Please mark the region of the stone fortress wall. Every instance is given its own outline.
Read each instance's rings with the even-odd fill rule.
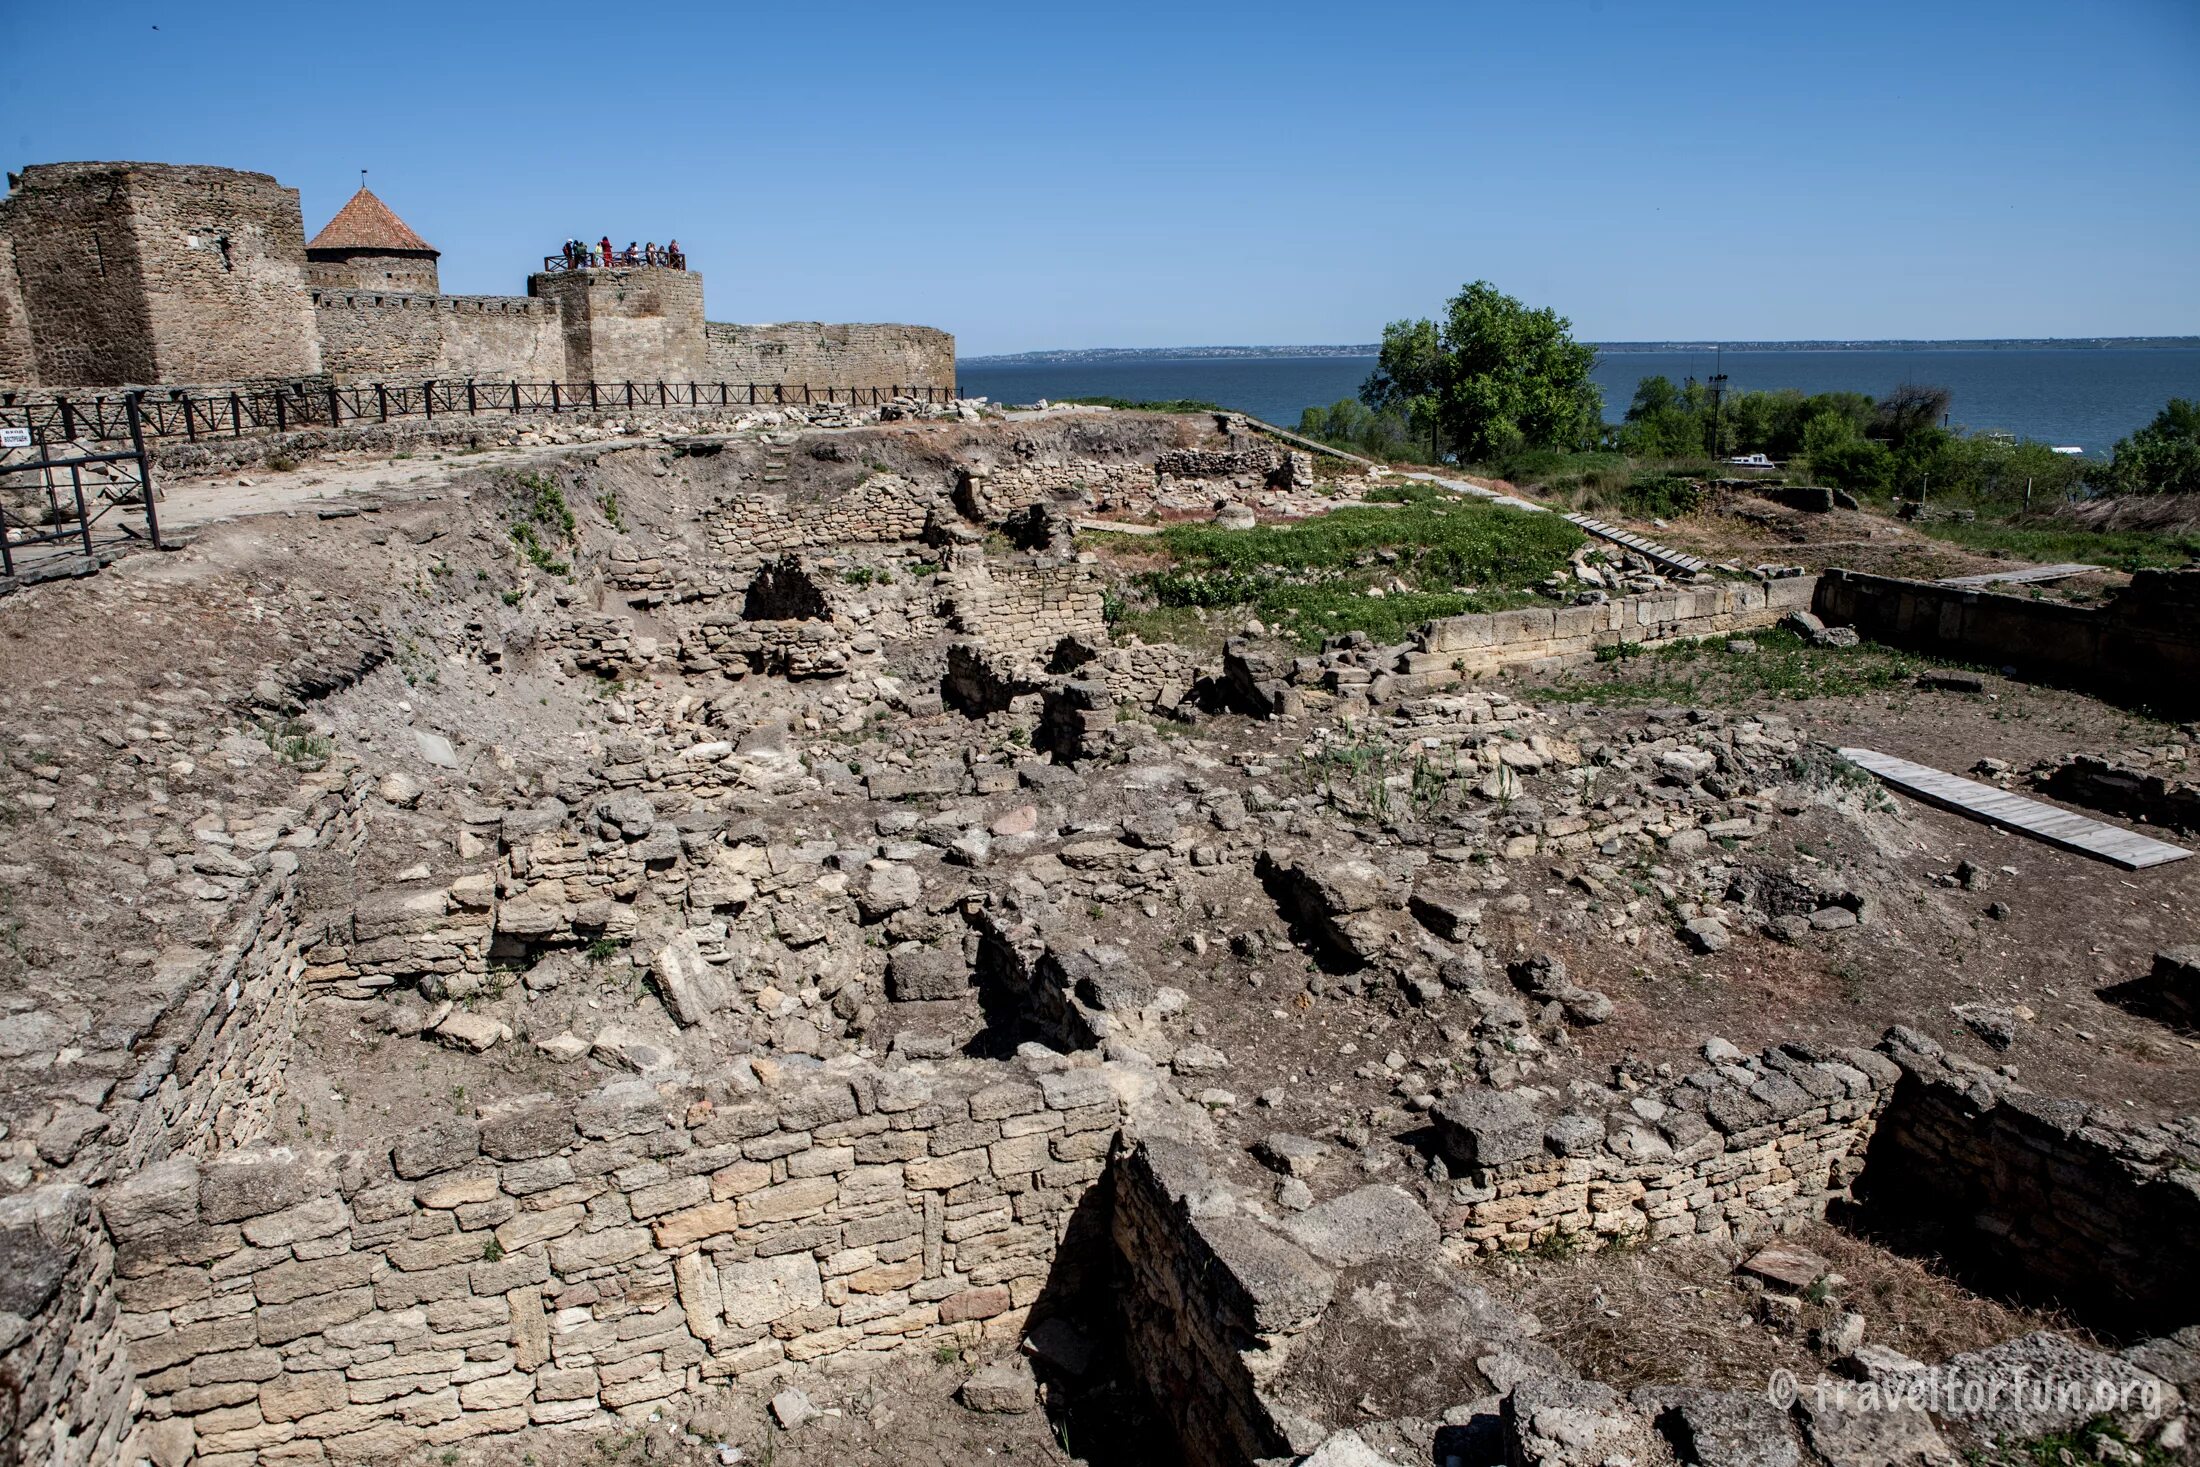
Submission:
[[[0,202],[0,385],[57,389],[135,385],[217,385],[328,376],[339,382],[454,380],[751,383],[792,387],[943,389],[954,385],[953,337],[932,328],[881,324],[740,326],[705,322],[700,274],[649,267],[533,274],[525,297],[455,297],[436,293],[433,255],[309,262],[298,194],[269,176],[221,168],[138,163],[35,164],[10,177],[10,195]]]
[[[35,165],[11,177],[11,193],[0,205],[0,232],[12,241],[16,290],[24,301],[37,381],[52,383],[220,381],[313,375],[320,370],[318,342],[303,284],[304,237],[297,194],[267,175],[217,168],[129,163]]]
[[[554,302],[515,297],[465,297],[318,290],[313,293],[325,371],[339,380],[562,380],[567,370],[564,327]]]
[[[806,383],[816,385],[949,385],[955,381],[955,349],[953,335],[930,327],[872,323],[850,324],[799,322],[764,325],[732,325],[707,322],[705,381]]]

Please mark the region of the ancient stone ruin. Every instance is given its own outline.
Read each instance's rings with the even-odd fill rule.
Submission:
[[[186,547],[0,597],[0,1428],[21,1463],[959,1461],[1438,1464],[1890,1467],[2013,1450],[2157,1464],[2184,1453],[2200,1347],[2196,862],[2127,873],[1890,795],[1832,750],[1867,739],[1996,780],[2176,828],[2190,739],[2154,724],[2152,752],[2086,691],[1797,685],[1727,699],[1657,670],[1814,656],[1871,586],[1734,566],[1690,577],[1558,527],[1557,574],[1385,637],[1179,603],[1142,607],[1178,528],[1406,512],[1392,476],[1312,457],[1228,417],[1096,412],[1003,416],[735,413],[462,445],[418,430],[289,445],[313,457],[282,508],[206,511]],[[169,503],[215,502],[252,457],[176,461]],[[328,270],[433,271],[409,244],[331,243]],[[1371,604],[1400,595],[1401,547],[1376,546],[1350,568]],[[1455,485],[1463,515],[1529,517]]]

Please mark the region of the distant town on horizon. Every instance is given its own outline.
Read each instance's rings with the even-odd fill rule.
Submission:
[[[1772,351],[1997,350],[2152,348],[2200,348],[2200,335],[2134,336],[1991,338],[1927,340],[1912,339],[1672,340],[1592,342],[1599,350],[1649,353],[1724,350],[1738,353]],[[1239,359],[1373,357],[1379,353],[1380,343],[1312,345],[1228,345],[1172,347],[1105,347],[1052,349],[1015,353],[965,356],[959,360],[966,365],[1001,365],[1074,363],[1126,358]]]

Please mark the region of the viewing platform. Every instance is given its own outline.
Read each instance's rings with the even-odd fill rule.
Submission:
[[[645,258],[640,250],[628,251],[616,251],[607,262],[595,251],[583,260],[570,260],[562,254],[543,257],[542,273],[564,273],[597,270],[660,269],[684,273],[688,266],[684,253],[668,257],[661,250],[655,259]]]

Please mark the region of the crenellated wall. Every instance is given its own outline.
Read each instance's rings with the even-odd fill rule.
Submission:
[[[313,298],[325,370],[338,381],[544,381],[563,378],[566,345],[561,320],[553,303],[524,297],[460,297],[375,292],[316,290]]]
[[[655,267],[544,272],[528,279],[532,310],[499,298],[440,296],[433,252],[323,251],[308,261],[297,192],[268,175],[215,167],[119,162],[35,164],[15,175],[0,208],[0,384],[65,389],[120,385],[238,384],[331,375],[353,381],[491,378],[536,382],[695,383],[940,392],[956,381],[953,337],[929,328],[905,325],[800,323],[705,326],[703,279],[696,272]]]

